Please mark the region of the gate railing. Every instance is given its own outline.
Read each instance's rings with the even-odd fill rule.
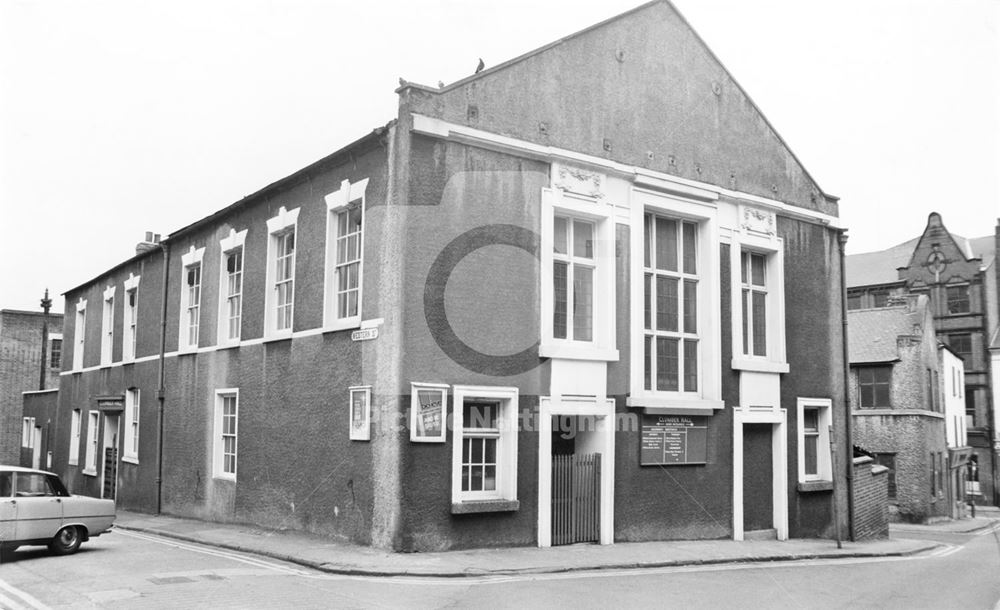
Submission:
[[[553,455],[552,463],[552,544],[556,545],[599,541],[600,533],[600,501],[601,455],[595,453],[579,455]]]

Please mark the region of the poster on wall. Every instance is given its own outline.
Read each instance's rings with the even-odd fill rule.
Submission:
[[[349,405],[350,413],[350,420],[349,424],[350,432],[350,440],[369,441],[371,436],[370,432],[371,428],[370,424],[371,418],[371,386],[355,386],[349,388],[350,396],[350,401]]]
[[[413,383],[411,393],[410,426],[410,437],[412,442],[444,442],[446,434],[446,410],[448,385]]]
[[[668,465],[701,464],[707,463],[707,417],[698,417],[642,414],[640,449],[640,465]]]

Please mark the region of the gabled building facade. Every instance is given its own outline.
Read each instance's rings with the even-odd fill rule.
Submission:
[[[444,88],[402,83],[398,116],[389,124],[309,167],[168,236],[160,245],[66,293],[72,369],[63,374],[60,404],[66,477],[73,490],[114,496],[126,508],[313,531],[380,547],[416,551],[495,545],[528,545],[670,539],[849,535],[847,452],[831,453],[832,444],[847,447],[842,286],[843,243],[835,198],[824,194],[729,74],[668,2],[656,1]]]
[[[909,293],[928,295],[938,339],[963,359],[965,377],[961,393],[964,399],[968,442],[972,449],[971,460],[977,465],[971,471],[977,479],[975,486],[982,495],[976,497],[977,503],[998,504],[997,465],[1000,455],[1000,441],[994,395],[996,386],[1000,381],[1000,301],[996,252],[998,237],[994,235],[971,239],[953,235],[944,225],[940,214],[932,213],[921,237],[882,251],[847,256],[848,305],[852,310],[885,307],[891,296]]]

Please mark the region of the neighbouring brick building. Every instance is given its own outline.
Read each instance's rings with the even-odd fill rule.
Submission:
[[[385,548],[413,551],[474,547],[696,538],[833,537],[835,499],[841,505],[841,530],[848,532],[850,452],[830,453],[831,442],[846,448],[843,251],[837,199],[824,193],[748,97],[669,2],[656,1],[445,87],[401,84],[398,115],[382,128],[243,199],[168,235],[161,243],[67,291],[67,363],[60,388],[57,462],[72,490],[112,497],[128,509],[309,530]]]
[[[939,213],[932,213],[921,236],[885,250],[847,256],[848,307],[853,310],[886,307],[890,296],[911,293],[928,295],[938,339],[963,359],[964,379],[960,393],[964,401],[968,443],[971,447],[971,457],[976,463],[975,475],[982,494],[975,501],[988,504],[1000,503],[997,466],[1000,459],[1000,439],[994,393],[1000,381],[1000,270],[996,262],[997,243],[1000,239],[1000,220],[994,235],[969,239],[949,233]]]
[[[927,297],[923,295],[892,296],[886,307],[851,311],[848,315],[850,343],[851,385],[855,445],[873,457],[876,463],[888,467],[890,514],[894,519],[922,522],[933,517],[950,516],[945,416],[942,403],[938,348]]]
[[[0,313],[0,464],[20,464],[22,457],[22,451],[27,452],[33,464],[45,465],[37,441],[44,433],[45,422],[24,417],[22,392],[39,390],[41,385],[45,388],[57,388],[60,380],[63,314],[2,309]],[[43,364],[43,351],[46,359]]]

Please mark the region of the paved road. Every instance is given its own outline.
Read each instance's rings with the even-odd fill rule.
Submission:
[[[405,607],[428,608],[459,607],[571,607],[575,609],[640,606],[699,608],[951,608],[1000,610],[1000,528],[972,535],[906,531],[897,535],[932,540],[946,545],[935,552],[911,558],[843,560],[610,571],[522,577],[437,579],[415,578],[367,578],[330,575],[271,560],[120,530],[85,544],[75,557],[50,557],[44,549],[22,549],[0,568],[0,608],[91,607],[123,608],[224,607]]]

